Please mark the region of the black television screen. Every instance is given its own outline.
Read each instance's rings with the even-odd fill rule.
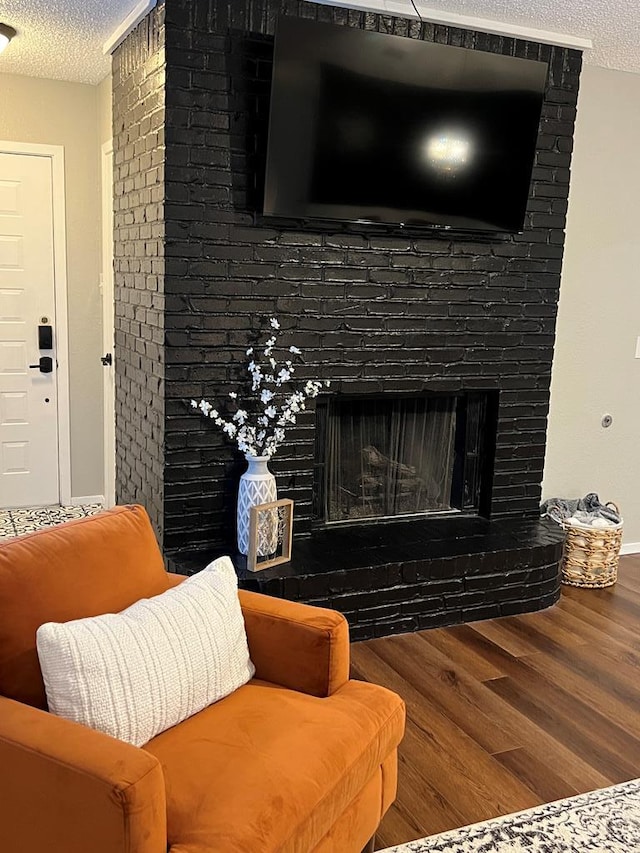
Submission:
[[[282,16],[278,23],[275,45],[264,202],[264,215],[296,218],[385,223],[479,231],[515,232],[522,231],[547,73],[546,63]]]

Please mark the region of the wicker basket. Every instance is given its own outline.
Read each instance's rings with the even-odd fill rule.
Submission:
[[[604,588],[616,583],[623,529],[622,521],[614,527],[602,528],[592,528],[563,524],[566,535],[561,566],[562,570],[562,583],[570,586],[593,588]],[[608,503],[615,511],[619,512],[616,504]]]

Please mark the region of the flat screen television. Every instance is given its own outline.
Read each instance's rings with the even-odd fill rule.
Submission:
[[[523,228],[547,73],[546,63],[289,17],[279,18],[275,43],[263,214],[268,216],[391,224],[477,231],[518,232]]]

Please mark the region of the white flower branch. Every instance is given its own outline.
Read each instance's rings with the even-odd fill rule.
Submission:
[[[284,358],[280,364],[276,357],[280,324],[276,318],[270,318],[269,325],[272,332],[261,349],[261,355],[253,346],[247,349],[246,354],[250,359],[247,368],[251,381],[251,390],[255,395],[244,408],[237,404],[239,392],[230,392],[228,396],[238,407],[229,418],[223,418],[210,402],[204,399],[199,401],[191,400],[191,406],[201,411],[202,415],[210,419],[230,438],[235,440],[240,451],[251,456],[273,456],[285,440],[287,427],[295,424],[299,413],[304,410],[306,400],[317,396],[323,386],[322,381],[308,380],[300,387],[287,391],[286,386],[292,383],[295,366],[290,358]],[[301,349],[291,345],[287,353],[301,358]],[[260,361],[261,356],[268,361],[269,372],[265,373]],[[325,388],[329,386],[329,380],[324,381]],[[250,423],[253,417],[256,423]]]

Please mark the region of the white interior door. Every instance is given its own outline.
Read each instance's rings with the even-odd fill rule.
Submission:
[[[60,498],[60,485],[58,451],[58,406],[56,348],[56,320],[52,163],[49,157],[0,152],[0,508],[57,504]],[[51,326],[53,334],[52,344],[39,340],[39,326]]]

